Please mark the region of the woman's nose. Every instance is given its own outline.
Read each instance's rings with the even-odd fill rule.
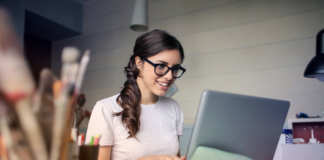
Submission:
[[[173,76],[172,75],[172,70],[170,68],[166,75],[163,76],[166,78],[168,79],[166,80],[172,80]]]

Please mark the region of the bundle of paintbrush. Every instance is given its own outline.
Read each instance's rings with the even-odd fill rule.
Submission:
[[[50,70],[44,69],[41,74],[38,89],[36,89],[27,64],[24,58],[21,46],[10,24],[8,17],[4,11],[0,9],[0,113],[1,131],[5,141],[6,150],[10,160],[63,160],[67,159],[72,125],[72,117],[75,104],[79,94],[86,67],[89,61],[89,51],[85,51],[80,63],[77,62],[79,55],[79,51],[75,48],[71,47],[67,47],[63,49],[62,57],[63,65],[60,79],[58,80]],[[77,139],[75,135],[73,139],[76,143]]]
[[[68,149],[68,143],[70,139],[72,123],[72,118],[75,104],[81,87],[82,81],[86,67],[89,61],[89,51],[86,51],[81,59],[81,63],[80,64],[76,62],[79,55],[79,51],[75,48],[69,47],[65,47],[62,54],[62,59],[63,63],[61,75],[61,80],[57,81],[53,84],[54,100],[55,111],[54,118],[53,137],[52,142],[51,153],[50,160],[66,159]],[[73,141],[77,141],[75,128],[73,129],[74,133],[72,133],[73,137]]]

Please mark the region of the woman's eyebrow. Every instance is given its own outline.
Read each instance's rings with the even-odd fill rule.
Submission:
[[[168,63],[162,60],[156,60],[162,63],[163,64],[168,65]],[[176,66],[177,67],[182,65],[180,64],[176,64],[172,66],[175,67]]]
[[[162,63],[163,64],[169,65],[168,64],[168,63],[162,60],[156,60]]]
[[[181,67],[181,65],[180,64],[177,64],[173,65],[173,67]]]

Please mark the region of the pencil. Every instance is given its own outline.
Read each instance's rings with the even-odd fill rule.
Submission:
[[[94,145],[94,138],[96,137],[92,136],[91,138],[90,145]]]

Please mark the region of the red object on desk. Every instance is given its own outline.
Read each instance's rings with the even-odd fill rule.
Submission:
[[[314,138],[316,138],[318,142],[319,141],[321,142],[319,143],[324,143],[324,122],[309,122],[305,123],[294,123],[292,124],[293,134],[293,138],[303,138],[305,141],[305,143],[308,143],[310,138],[311,138],[311,130],[313,129],[314,134]]]

